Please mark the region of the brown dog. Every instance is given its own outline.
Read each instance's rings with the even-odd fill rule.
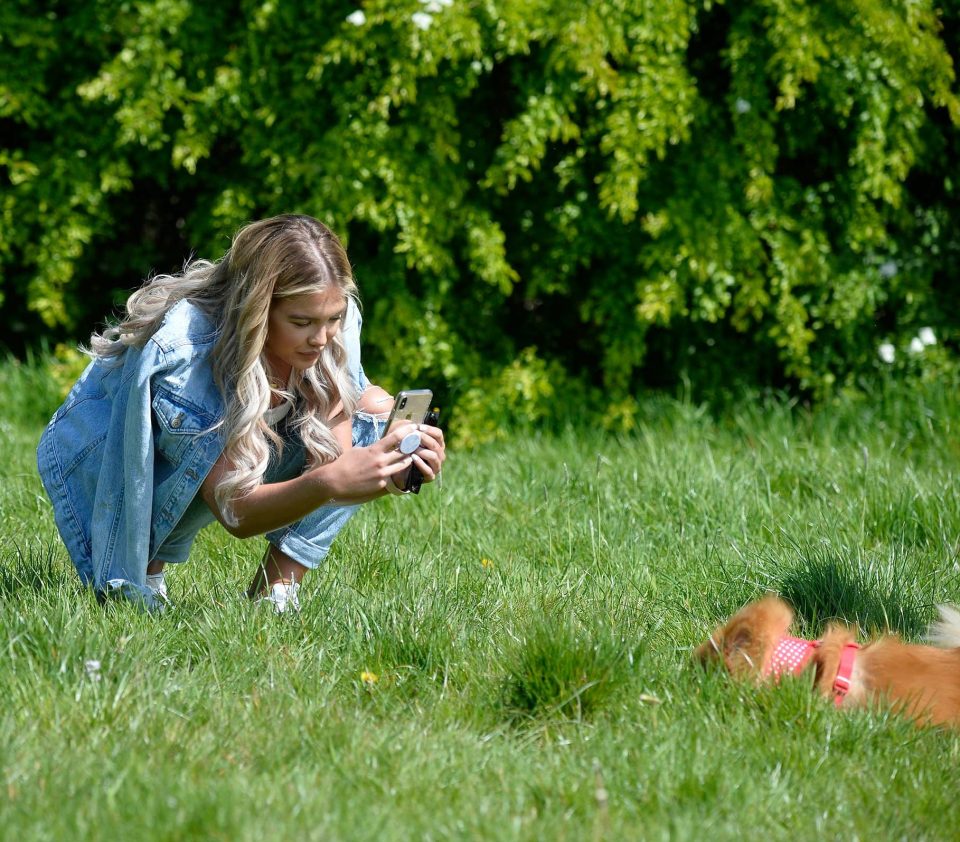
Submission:
[[[734,677],[762,680],[788,672],[799,673],[809,668],[815,669],[815,688],[825,696],[833,696],[838,706],[862,706],[885,700],[920,723],[960,726],[960,612],[945,606],[940,606],[941,621],[933,625],[928,636],[937,646],[909,644],[890,634],[862,646],[856,645],[854,632],[839,624],[831,624],[820,641],[805,641],[787,635],[793,620],[793,611],[785,602],[772,595],[744,607],[694,652],[700,663],[721,662]]]

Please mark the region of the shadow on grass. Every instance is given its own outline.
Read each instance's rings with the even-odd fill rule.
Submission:
[[[931,616],[932,600],[902,556],[886,559],[845,558],[833,553],[815,549],[802,556],[797,564],[783,574],[778,590],[794,607],[798,615],[814,634],[827,620],[838,619],[857,624],[867,632],[895,631],[912,638],[923,633]]]

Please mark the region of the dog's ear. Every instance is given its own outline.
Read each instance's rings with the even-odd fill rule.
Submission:
[[[694,650],[694,657],[697,662],[706,667],[719,661],[723,655],[724,627],[720,626],[714,631],[707,640]]]
[[[763,666],[763,644],[762,639],[758,639],[751,617],[738,617],[728,625],[724,639],[723,652],[723,660],[730,673],[736,677],[759,672]]]
[[[708,641],[696,649],[696,656],[703,663],[721,660],[731,674],[738,677],[749,675],[760,675],[777,642],[786,632],[794,616],[788,605],[773,595],[769,595],[763,599],[746,605],[723,626],[717,629]]]
[[[731,673],[738,674],[750,668],[751,656],[754,638],[750,624],[738,615],[725,625],[717,628],[709,638],[694,651],[695,660],[705,666],[721,661]]]

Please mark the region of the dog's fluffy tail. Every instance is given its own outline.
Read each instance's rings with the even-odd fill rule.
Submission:
[[[956,607],[945,605],[937,605],[941,620],[932,624],[928,632],[927,639],[938,646],[950,648],[960,647],[960,612]]]

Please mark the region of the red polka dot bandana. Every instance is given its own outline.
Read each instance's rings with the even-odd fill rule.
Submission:
[[[779,676],[785,673],[792,674],[799,674],[808,663],[818,642],[793,637],[785,636],[779,642],[775,648],[768,667],[764,672],[764,676]]]

